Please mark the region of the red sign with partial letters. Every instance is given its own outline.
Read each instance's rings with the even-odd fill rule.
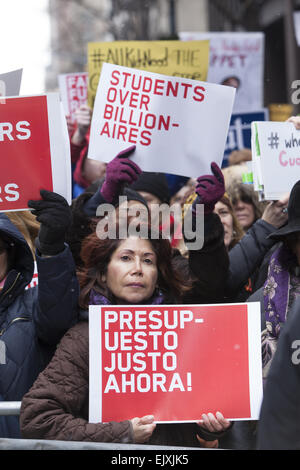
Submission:
[[[6,211],[23,210],[28,208],[28,199],[40,199],[40,189],[45,189],[57,192],[68,198],[70,182],[68,182],[69,176],[68,165],[70,165],[61,118],[61,111],[58,96],[45,95],[22,97],[6,98],[4,103],[0,104],[0,146],[1,158],[0,187],[0,211]]]
[[[27,98],[7,99],[5,104],[0,106],[0,147],[1,151],[0,200],[0,209],[7,208],[14,210],[26,206],[29,199],[40,199],[39,190],[43,188],[53,190],[51,167],[51,160],[49,138],[48,116],[47,111],[46,96],[31,97],[29,107]]]
[[[220,411],[228,419],[257,419],[262,395],[260,334],[260,319],[259,304],[246,304],[154,306],[90,306],[90,422],[119,421],[153,413],[156,422],[188,421],[198,421],[203,413]]]
[[[58,78],[60,93],[61,98],[63,103],[66,115],[70,116],[72,122],[76,121],[75,117],[75,113],[76,109],[82,105],[87,103],[88,74],[84,72],[80,72],[78,73],[60,74]]]

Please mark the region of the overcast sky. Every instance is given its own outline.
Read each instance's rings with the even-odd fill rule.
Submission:
[[[0,73],[3,73],[18,69],[23,68],[23,74],[20,95],[40,94],[45,92],[45,86],[44,82],[46,66],[50,64],[50,23],[47,11],[48,0],[2,0],[0,6],[0,16],[1,20],[0,35]]]

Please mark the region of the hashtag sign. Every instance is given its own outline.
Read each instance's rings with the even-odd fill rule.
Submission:
[[[102,57],[99,49],[98,48],[98,52],[93,52],[95,53],[91,54],[91,59],[95,67],[100,67],[102,62]]]
[[[279,144],[279,138],[277,132],[273,134],[273,131],[270,136],[269,138],[268,136],[269,145],[273,150],[273,148],[277,149]]]

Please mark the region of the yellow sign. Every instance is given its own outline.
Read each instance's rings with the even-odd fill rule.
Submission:
[[[88,72],[89,76],[88,95],[88,103],[92,108],[95,98],[98,84],[103,63],[111,63],[117,65],[139,69],[166,75],[180,77],[202,81],[206,81],[209,62],[209,40],[204,40],[198,41],[132,41],[94,42],[88,44]]]

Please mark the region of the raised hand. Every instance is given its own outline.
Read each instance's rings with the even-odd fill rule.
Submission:
[[[65,234],[71,222],[71,209],[64,197],[56,193],[46,190],[41,190],[40,193],[43,200],[28,200],[28,207],[33,209],[31,212],[36,216],[37,220],[41,224],[38,237],[36,243],[38,250],[44,255],[55,255],[64,250]]]
[[[101,193],[104,198],[107,202],[112,203],[119,194],[120,194],[125,183],[130,184],[137,180],[142,171],[138,165],[137,165],[128,158],[135,150],[135,145],[133,145],[118,154],[112,161],[107,164],[106,171],[106,177],[101,189]]]
[[[221,170],[217,164],[214,161],[211,165],[212,175],[204,175],[197,178],[197,182],[195,190],[198,196],[195,201],[195,203],[204,204],[204,214],[207,214],[213,212],[215,205],[221,198],[225,192],[225,187],[224,178]]]

